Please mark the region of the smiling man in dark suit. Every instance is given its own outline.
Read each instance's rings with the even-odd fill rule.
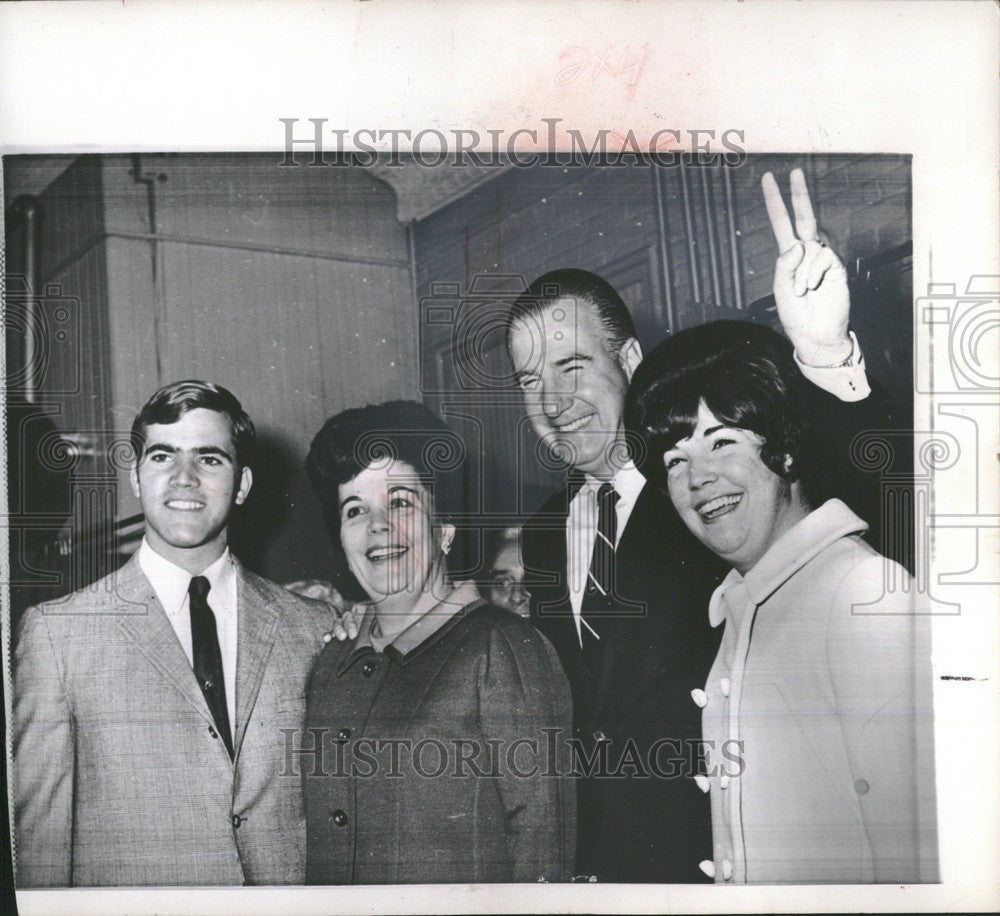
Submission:
[[[228,550],[228,528],[234,509],[248,497],[253,479],[254,426],[236,398],[225,388],[201,381],[182,381],[161,388],[140,411],[131,430],[136,462],[130,477],[145,516],[146,534],[138,552],[115,574],[64,599],[30,608],[22,621],[14,667],[14,770],[17,885],[21,886],[290,884],[304,881],[305,828],[299,774],[287,771],[285,732],[302,727],[306,678],[332,619],[327,606],[298,597],[244,569]]]
[[[692,882],[706,878],[698,863],[712,858],[710,806],[698,768],[701,712],[696,700],[715,657],[721,635],[708,624],[708,598],[726,570],[682,525],[668,500],[644,479],[629,458],[622,425],[626,391],[643,358],[631,316],[617,292],[603,279],[584,270],[566,269],[540,276],[513,305],[508,320],[508,349],[534,430],[571,468],[566,487],[555,492],[523,529],[523,556],[533,621],[556,647],[573,690],[575,729],[585,776],[579,780],[577,873],[603,881]],[[816,410],[827,414],[840,442],[849,443],[855,430],[869,426],[884,408],[872,400],[856,339],[848,332],[849,300],[845,269],[834,253],[820,242],[802,172],[796,169],[791,179],[796,226],[794,231],[772,175],[765,176],[764,195],[780,249],[775,272],[775,295],[782,324],[793,343],[801,371],[816,384]]]

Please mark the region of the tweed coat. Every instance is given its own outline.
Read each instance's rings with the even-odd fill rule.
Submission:
[[[305,739],[320,753],[301,756],[308,832],[307,883],[338,884],[529,882],[569,878],[575,837],[575,799],[559,746],[569,738],[571,707],[568,686],[551,646],[526,620],[481,601],[471,583],[466,583],[398,636],[379,654],[370,643],[372,611],[362,623],[356,643],[332,643],[320,654],[309,686]]]
[[[220,885],[301,883],[304,878],[305,828],[299,778],[287,770],[286,741],[302,724],[307,676],[332,620],[328,606],[295,595],[245,570],[235,559],[238,611],[235,760],[231,760],[178,639],[135,556],[116,573],[63,599],[30,608],[21,623],[14,668],[14,767],[17,882],[22,887],[117,885]]]
[[[933,774],[919,768],[932,743],[931,684],[926,619],[914,613],[914,592],[905,570],[878,554],[858,536],[868,527],[839,500],[830,500],[781,536],[744,577],[734,570],[713,596],[709,615],[714,626],[726,622],[721,647],[701,695],[705,738],[709,740],[709,777],[714,839],[711,863],[717,883],[910,883],[931,879],[919,852],[932,846],[923,835],[934,831],[933,819],[920,813],[933,810]]]

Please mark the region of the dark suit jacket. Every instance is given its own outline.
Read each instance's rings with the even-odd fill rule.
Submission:
[[[550,586],[532,585],[532,620],[552,642],[566,670],[574,698],[574,729],[582,753],[590,758],[602,743],[608,755],[603,774],[599,756],[593,775],[578,782],[578,874],[592,874],[609,881],[690,882],[705,880],[696,863],[712,856],[710,804],[693,779],[702,712],[692,701],[690,690],[703,686],[722,635],[709,626],[707,611],[709,597],[726,572],[725,566],[694,539],[664,496],[648,483],[641,492],[617,547],[617,592],[632,605],[599,628],[606,647],[595,672],[584,665],[565,582],[567,492],[557,492],[523,528],[523,553],[527,580],[550,579]]]
[[[642,489],[616,548],[617,593],[629,605],[602,629],[602,654],[596,672],[585,667],[568,597],[566,540],[567,490],[556,492],[524,527],[522,549],[533,622],[552,641],[566,670],[574,699],[574,727],[584,753],[590,756],[601,737],[609,739],[607,771],[578,781],[578,874],[596,874],[601,881],[687,882],[705,881],[697,862],[711,858],[710,800],[693,781],[702,710],[692,701],[691,690],[704,687],[722,635],[708,626],[708,599],[728,568],[690,535],[667,498],[649,483]],[[880,390],[862,402],[845,403],[810,386],[810,407],[818,418],[810,445],[823,460],[819,499],[840,496],[863,518],[878,514],[878,480],[854,468],[847,456],[851,440],[859,431],[886,426],[887,403]]]

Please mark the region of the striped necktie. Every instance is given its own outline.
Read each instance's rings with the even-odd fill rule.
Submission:
[[[598,523],[581,611],[581,637],[585,661],[592,674],[596,673],[600,649],[601,634],[608,617],[614,611],[614,566],[617,523],[616,505],[620,497],[611,483],[603,483],[598,490]]]

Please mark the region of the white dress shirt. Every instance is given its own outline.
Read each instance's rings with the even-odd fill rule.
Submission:
[[[214,614],[222,661],[227,708],[231,732],[235,741],[237,641],[238,614],[236,578],[229,549],[227,548],[214,563],[201,573],[211,583],[207,601]],[[138,560],[140,567],[152,586],[193,670],[193,652],[188,590],[193,575],[160,556],[144,538],[138,550]]]
[[[597,493],[604,482],[588,475],[583,485],[570,503],[566,532],[569,569],[569,595],[578,636],[582,646],[582,625],[581,609],[597,531],[598,519]],[[630,460],[610,480],[619,496],[616,506],[616,548],[639,495],[646,481]]]

